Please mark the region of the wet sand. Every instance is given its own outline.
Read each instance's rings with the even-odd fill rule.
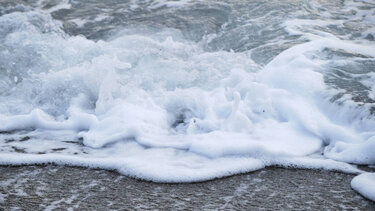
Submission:
[[[142,210],[156,209],[163,210],[210,210],[214,209],[225,210],[231,209],[240,210],[335,210],[375,210],[375,203],[364,198],[351,189],[350,182],[354,175],[317,170],[288,169],[271,167],[254,172],[205,182],[185,184],[165,184],[155,183],[133,179],[111,171],[73,167],[47,165],[45,166],[0,166],[0,210],[11,210],[15,209],[24,210],[66,210],[70,207],[74,210]]]

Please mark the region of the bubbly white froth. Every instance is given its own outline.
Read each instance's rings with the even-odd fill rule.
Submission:
[[[33,12],[17,12],[0,16],[0,26],[8,27],[0,30],[2,47],[0,58],[10,58],[1,62],[4,67],[19,66],[0,76],[0,132],[0,164],[14,164],[53,163],[115,169],[124,174],[153,181],[174,182],[200,181],[255,170],[273,165],[339,170],[352,173],[362,173],[348,163],[375,164],[375,120],[368,112],[372,104],[365,104],[360,107],[351,98],[338,105],[329,101],[338,91],[324,84],[324,68],[337,61],[317,57],[328,48],[371,58],[375,57],[375,45],[370,42],[339,39],[335,37],[307,33],[305,42],[289,48],[281,53],[265,66],[256,65],[246,53],[221,51],[207,52],[200,44],[186,40],[177,30],[167,29],[145,33],[137,33],[137,29],[127,29],[108,41],[93,41],[80,36],[69,36],[60,29],[61,24],[51,18],[49,14]],[[298,34],[297,29],[309,21],[286,21],[285,25],[288,32]],[[326,22],[314,22],[316,26]],[[171,1],[170,6],[179,5]],[[9,51],[20,52],[15,55]],[[8,63],[18,60],[17,64]],[[10,80],[8,74],[14,74]]]
[[[373,201],[375,201],[375,173],[364,173],[355,177],[354,177],[351,183],[352,188],[367,198]]]

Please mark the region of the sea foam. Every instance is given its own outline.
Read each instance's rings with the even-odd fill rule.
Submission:
[[[336,49],[348,53],[373,58],[375,53],[373,44],[327,37],[307,36],[309,40],[292,46],[275,57],[266,66],[261,66],[252,61],[245,52],[221,51],[206,51],[202,44],[187,40],[176,29],[151,30],[146,33],[137,33],[137,29],[125,29],[106,41],[91,41],[82,36],[69,36],[60,29],[61,25],[48,14],[35,12],[14,12],[0,17],[0,58],[0,65],[5,71],[1,73],[0,118],[0,163],[12,165],[50,163],[92,167],[116,170],[126,175],[158,182],[189,182],[206,180],[255,170],[274,165],[290,167],[336,170],[357,174],[363,172],[350,164],[374,164],[375,124],[374,118],[370,113],[371,104],[359,105],[350,99],[338,104],[330,100],[339,91],[327,86],[324,80],[324,69],[337,61],[318,57],[327,49]],[[358,189],[358,182],[353,181],[353,188]]]

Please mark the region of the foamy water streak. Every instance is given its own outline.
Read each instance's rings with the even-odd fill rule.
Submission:
[[[153,181],[172,182],[200,181],[255,170],[273,165],[336,170],[353,173],[362,173],[350,164],[375,164],[374,82],[375,46],[370,36],[374,36],[373,7],[365,10],[354,2],[341,5],[341,11],[321,13],[327,20],[308,19],[304,15],[314,12],[319,5],[311,3],[307,9],[289,13],[288,8],[280,10],[290,15],[279,24],[265,23],[266,30],[259,28],[268,15],[258,17],[257,21],[241,16],[241,8],[232,7],[221,3],[212,7],[229,17],[224,21],[213,15],[211,21],[226,22],[220,29],[204,25],[208,31],[190,31],[197,22],[192,16],[192,23],[181,28],[171,25],[155,27],[133,25],[125,27],[114,24],[118,28],[105,35],[106,39],[90,39],[74,33],[87,25],[88,35],[98,30],[82,19],[56,20],[50,15],[59,16],[59,11],[79,9],[79,5],[72,5],[67,1],[60,5],[46,7],[40,0],[35,8],[26,8],[0,15],[0,164],[16,164],[53,163],[114,169],[124,174]],[[138,15],[143,7],[158,14],[170,10],[180,12],[187,8],[198,9],[200,3],[192,2],[158,1],[134,2],[127,10]],[[361,30],[345,31],[348,23],[363,23]],[[107,20],[107,13],[90,21],[99,24]],[[244,36],[241,47],[233,37],[235,32]],[[351,10],[358,10],[349,18],[336,19]],[[237,17],[242,24],[236,25],[232,16]],[[253,31],[258,27],[261,33],[257,35]],[[67,23],[76,23],[72,30]],[[245,32],[251,34],[246,39]]]

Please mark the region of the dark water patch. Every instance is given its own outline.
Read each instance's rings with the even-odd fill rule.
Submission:
[[[62,151],[66,149],[67,148],[53,148],[52,150],[53,152]]]
[[[76,141],[63,141],[61,142],[74,144],[80,143]]]
[[[5,143],[10,143],[15,141],[15,139],[5,139]]]
[[[22,138],[18,141],[23,142],[29,140],[31,138],[28,136],[26,136]]]
[[[223,24],[227,21],[230,12],[230,8],[220,3],[207,2],[203,4],[199,3],[184,7],[173,8],[163,7],[153,8],[148,4],[133,8],[131,1],[108,1],[104,2],[96,1],[82,3],[80,2],[72,2],[72,7],[68,9],[59,10],[51,14],[55,19],[62,20],[64,24],[64,29],[68,34],[75,35],[81,34],[90,39],[98,40],[99,39],[104,39],[120,29],[131,28],[135,26],[139,26],[155,28],[173,28],[181,31],[185,38],[196,41],[200,40],[205,35],[218,32]]]
[[[26,153],[25,149],[24,148],[20,148],[15,146],[11,146],[11,148],[15,151],[13,152],[22,153]]]

